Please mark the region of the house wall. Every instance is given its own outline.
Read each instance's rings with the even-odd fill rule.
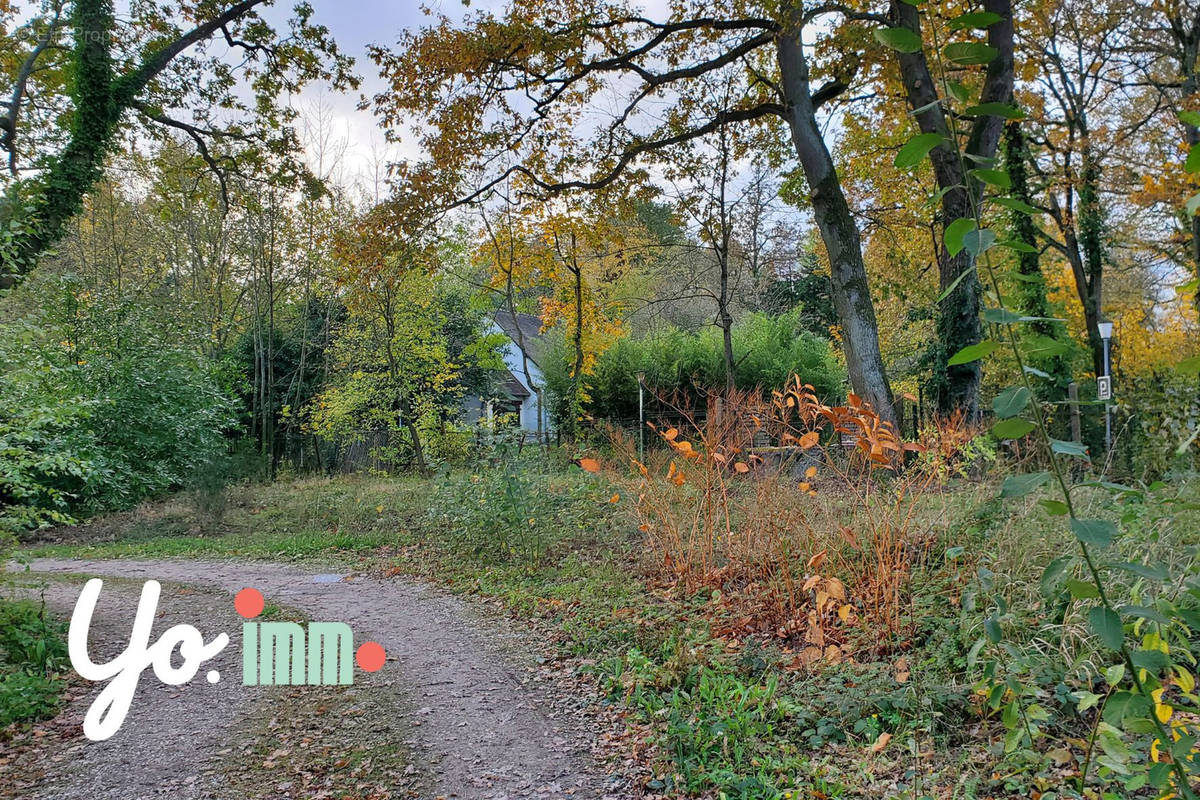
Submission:
[[[502,353],[505,364],[520,383],[530,392],[530,396],[523,401],[520,411],[520,427],[530,432],[538,431],[539,400],[534,385],[540,388],[544,385],[543,375],[540,369],[532,360],[523,361],[519,347],[511,340],[505,344]],[[541,431],[551,432],[548,410],[542,402],[541,414],[542,422]],[[501,332],[497,325],[491,332]],[[528,367],[528,377],[525,370],[526,363]]]

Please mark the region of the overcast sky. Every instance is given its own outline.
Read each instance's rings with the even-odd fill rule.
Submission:
[[[311,0],[315,10],[314,21],[327,27],[343,52],[355,58],[355,71],[362,79],[360,91],[343,94],[332,93],[327,87],[311,85],[292,103],[308,119],[315,117],[317,106],[324,106],[329,116],[334,137],[345,141],[345,179],[369,181],[377,157],[385,151],[384,133],[378,128],[372,112],[356,109],[361,95],[372,96],[384,87],[376,68],[367,55],[367,46],[375,44],[394,46],[402,31],[429,23],[430,19],[415,0]],[[434,14],[444,13],[458,20],[467,11],[460,0],[425,0]],[[281,20],[291,12],[291,3],[283,2],[267,15]],[[388,155],[394,158],[400,151],[394,146],[385,149]]]
[[[394,46],[404,30],[429,24],[432,18],[421,10],[421,5],[427,5],[435,17],[442,14],[456,20],[477,10],[503,7],[503,0],[472,0],[470,7],[464,7],[462,0],[338,0],[312,0],[315,21],[328,27],[342,51],[355,58],[355,70],[363,81],[359,92],[335,94],[322,87],[311,86],[292,101],[298,110],[312,118],[315,106],[323,105],[329,113],[335,136],[345,140],[344,179],[360,181],[369,186],[375,163],[385,150],[384,133],[378,128],[372,112],[356,110],[360,96],[372,97],[385,86],[367,55],[367,46],[374,44]],[[291,12],[291,0],[283,0],[264,15],[281,24]],[[640,5],[649,16],[660,19],[664,14],[667,0],[644,0]],[[411,156],[415,153],[392,146],[385,149],[389,157]]]

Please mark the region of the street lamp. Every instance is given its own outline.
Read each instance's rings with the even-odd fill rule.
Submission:
[[[1112,396],[1111,364],[1110,353],[1110,341],[1112,336],[1113,324],[1107,321],[1097,323],[1098,332],[1103,342],[1103,374],[1098,381],[1098,399],[1105,402],[1105,431],[1106,457],[1111,451],[1111,406],[1109,402]]]
[[[645,372],[640,370],[637,374],[638,386],[639,408],[639,424],[638,428],[639,452],[639,462],[645,464],[644,453],[644,392]]]

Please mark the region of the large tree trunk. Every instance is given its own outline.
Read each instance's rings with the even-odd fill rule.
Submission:
[[[883,419],[896,423],[892,394],[879,348],[877,324],[862,256],[860,233],[844,194],[832,159],[817,125],[807,62],[804,54],[797,8],[791,7],[792,26],[780,34],[777,41],[777,55],[786,104],[786,116],[796,150],[807,180],[815,219],[830,261],[833,302],[842,327],[842,339],[850,381],[854,391],[872,404]]]
[[[942,222],[945,227],[960,218],[974,218],[981,191],[980,182],[969,175],[954,134],[951,129],[923,50],[897,55],[909,105],[922,133],[939,133],[946,141],[930,152],[930,159],[942,198]],[[956,287],[940,303],[937,331],[943,359],[948,359],[964,347],[978,343],[982,337],[980,314],[980,284],[973,255],[965,249],[953,256],[944,249],[939,255],[939,284],[944,293],[952,284]],[[1007,103],[1012,100],[1013,74],[1013,34],[1011,0],[984,0],[984,10],[998,14],[1002,19],[988,27],[988,42],[999,54],[988,64],[979,103]],[[982,377],[981,361],[944,367],[944,378],[938,387],[938,404],[942,413],[962,410],[969,422],[977,422],[980,416],[979,393]],[[979,116],[970,127],[964,153],[976,159],[990,158],[996,154],[1004,122],[1000,116]],[[920,16],[917,7],[901,0],[892,0],[889,12],[896,25],[921,35]]]

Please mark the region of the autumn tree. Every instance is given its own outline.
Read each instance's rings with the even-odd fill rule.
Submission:
[[[874,308],[863,263],[860,231],[841,185],[819,118],[823,105],[849,89],[857,60],[851,56],[831,67],[818,86],[802,35],[834,7],[817,6],[807,12],[799,2],[671,3],[663,20],[651,19],[623,2],[515,0],[500,13],[476,12],[460,26],[442,16],[425,28],[405,34],[396,49],[376,48],[371,52],[391,86],[375,98],[378,117],[395,132],[419,119],[411,132],[429,153],[430,163],[412,169],[427,173],[457,171],[460,182],[451,188],[458,201],[486,198],[495,187],[516,183],[522,193],[540,197],[605,188],[640,171],[680,144],[705,139],[724,129],[777,125],[791,137],[791,165],[798,164],[808,183],[808,197],[831,264],[831,281],[852,387],[890,420],[893,400],[879,349]],[[709,114],[688,100],[700,80],[734,65],[742,82],[727,105]],[[615,92],[622,96],[617,106],[605,108],[607,119],[593,126],[580,123],[584,110],[594,110]],[[463,198],[461,178],[476,186]]]
[[[1200,4],[1186,0],[1160,0],[1155,3],[1126,5],[1133,28],[1125,49],[1133,53],[1132,61],[1139,67],[1132,76],[1137,83],[1147,83],[1160,94],[1173,114],[1173,126],[1181,127],[1184,142],[1183,167],[1193,175],[1200,166],[1200,103],[1196,102],[1200,88]],[[1200,285],[1200,217],[1194,192],[1190,197],[1174,197],[1174,207],[1182,207],[1193,277]],[[1193,302],[1200,313],[1200,289],[1193,289]]]
[[[490,288],[501,297],[501,306],[510,313],[518,310],[518,295],[535,301],[545,329],[561,328],[568,353],[564,386],[535,388],[556,388],[560,429],[571,436],[585,400],[584,377],[592,372],[596,359],[622,331],[622,321],[628,302],[624,285],[627,277],[640,271],[652,237],[635,215],[620,213],[620,203],[567,206],[560,203],[554,209],[534,203],[500,216],[485,217],[486,240],[477,253],[490,273]],[[547,364],[540,364],[549,379],[556,372]],[[518,341],[522,359],[526,359],[529,347]]]

